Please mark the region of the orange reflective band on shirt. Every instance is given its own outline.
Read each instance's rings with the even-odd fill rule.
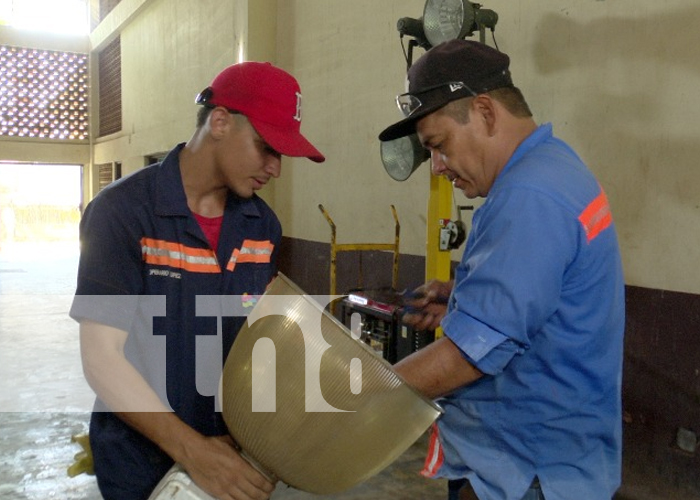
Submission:
[[[434,477],[437,472],[443,464],[444,460],[443,450],[440,443],[439,436],[439,432],[437,424],[434,422],[432,425],[431,434],[428,448],[428,452],[421,475],[425,477]]]
[[[141,242],[142,248],[142,256],[144,261],[149,264],[167,266],[193,272],[206,273],[217,273],[221,272],[215,253],[210,249],[187,247],[182,244],[149,238],[142,238]]]
[[[234,250],[230,259],[227,265],[227,270],[232,272],[234,270],[240,251],[239,249],[234,249]]]
[[[240,249],[235,249],[227,265],[227,270],[233,271],[237,263],[271,263],[271,256],[275,246],[268,240],[263,241],[249,240],[244,240]]]
[[[586,234],[588,244],[604,230],[612,224],[612,216],[606,194],[602,189],[600,195],[591,202],[583,211],[578,218],[582,225]]]

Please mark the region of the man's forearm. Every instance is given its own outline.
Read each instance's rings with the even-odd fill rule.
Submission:
[[[444,396],[461,387],[469,384],[481,378],[483,374],[475,367],[465,360],[458,348],[449,338],[443,337],[405,358],[394,366],[395,371],[410,385],[428,398],[433,399]]]
[[[81,323],[81,350],[84,372],[89,384],[104,403],[126,423],[155,443],[174,459],[179,460],[185,452],[185,443],[193,443],[204,438],[183,422],[162,401],[141,375],[123,355],[123,347],[127,337],[127,332],[92,322],[86,321]]]

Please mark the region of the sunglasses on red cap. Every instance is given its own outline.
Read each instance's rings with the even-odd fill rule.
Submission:
[[[198,105],[207,105],[213,94],[213,91],[211,87],[207,87],[198,94],[195,99],[195,103]]]
[[[196,96],[195,101],[196,104],[212,109],[218,105],[211,104],[209,101],[213,95],[213,91],[211,87],[208,87],[205,89]],[[225,109],[230,113],[236,115],[243,114],[236,110],[230,109],[224,106],[220,106]]]
[[[209,102],[213,95],[213,90],[211,87],[207,87],[196,96],[195,100],[195,104],[204,106],[209,107],[214,107],[217,106]],[[238,111],[226,108],[230,113],[237,114],[241,114]]]

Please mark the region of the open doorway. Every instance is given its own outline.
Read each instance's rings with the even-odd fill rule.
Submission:
[[[40,247],[46,251],[48,243],[53,249],[62,248],[78,251],[78,227],[80,219],[82,196],[82,165],[71,165],[12,163],[0,163],[0,255],[6,258],[16,255],[28,257]]]

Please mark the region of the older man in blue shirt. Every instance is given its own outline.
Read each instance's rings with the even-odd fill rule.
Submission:
[[[450,499],[549,500],[583,500],[611,498],[621,482],[621,381],[624,320],[624,283],[616,233],[605,192],[571,147],[553,136],[551,124],[537,125],[520,91],[511,82],[508,56],[476,41],[453,40],[429,50],[409,71],[409,91],[396,99],[406,118],[383,131],[379,139],[391,140],[415,133],[431,154],[433,174],[446,176],[468,197],[488,197],[475,214],[467,246],[452,283],[430,282],[420,289],[422,298],[413,302],[417,312],[406,319],[417,328],[443,327],[444,337],[398,364],[395,369],[412,385],[429,397],[438,398],[445,411],[434,429],[424,475],[450,478]]]

